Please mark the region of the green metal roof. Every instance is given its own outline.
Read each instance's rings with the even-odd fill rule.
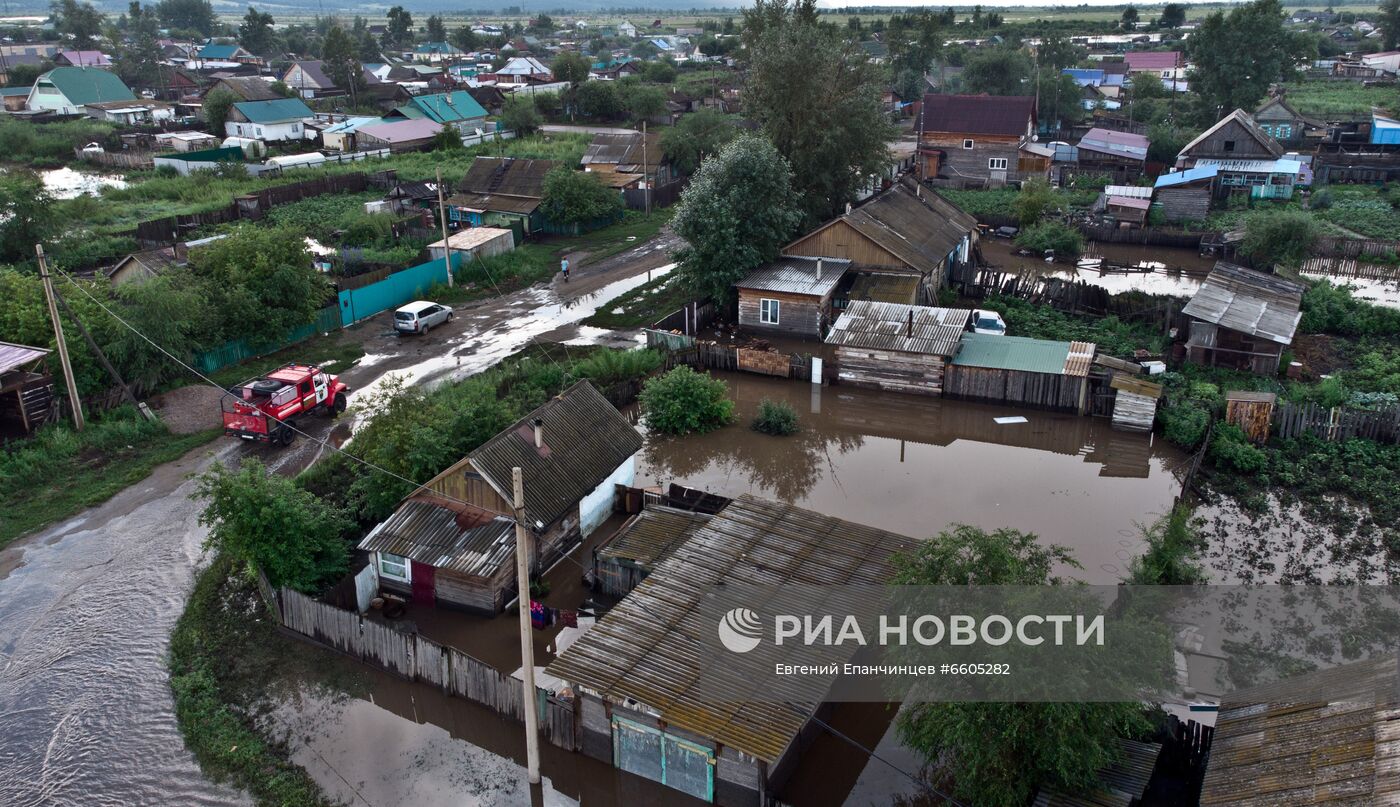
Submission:
[[[302,100],[294,98],[259,101],[247,101],[234,104],[235,108],[251,123],[276,123],[312,117],[313,113]]]
[[[135,94],[110,70],[93,67],[57,67],[40,77],[39,82],[50,81],[74,106],[110,101],[136,100]]]
[[[236,44],[219,44],[211,43],[203,46],[198,53],[199,58],[212,60],[231,59],[237,54],[240,46]]]
[[[419,109],[425,116],[439,124],[447,124],[479,118],[486,118],[487,111],[467,92],[458,90],[446,93],[441,93],[414,97],[408,106]],[[407,117],[416,117],[407,113]]]
[[[962,337],[960,350],[951,362],[956,365],[1043,373],[1059,375],[1063,373],[1071,347],[1069,342],[1053,341],[1011,336],[968,333]]]

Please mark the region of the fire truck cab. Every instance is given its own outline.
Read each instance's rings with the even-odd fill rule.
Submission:
[[[229,389],[222,401],[222,414],[225,434],[246,440],[271,442],[282,445],[290,444],[295,438],[295,426],[299,417],[313,412],[332,418],[345,410],[349,388],[336,377],[313,365],[288,364],[265,376],[252,379]]]

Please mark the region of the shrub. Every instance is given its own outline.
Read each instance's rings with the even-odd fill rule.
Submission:
[[[1013,206],[1017,220],[1022,227],[1029,227],[1037,223],[1055,203],[1055,193],[1044,179],[1034,179],[1024,182],[1015,200]]]
[[[1128,583],[1135,585],[1192,585],[1206,582],[1206,574],[1193,557],[1203,542],[1189,508],[1178,504],[1166,515],[1149,525],[1139,525],[1139,530],[1147,545],[1146,552],[1130,560]]]
[[[1253,475],[1263,471],[1267,464],[1267,456],[1264,451],[1249,443],[1244,433],[1239,427],[1232,424],[1221,424],[1215,429],[1208,451],[1208,457],[1216,466],[1242,474]]]
[[[1256,265],[1266,269],[1277,264],[1292,266],[1297,264],[1307,256],[1320,233],[1320,228],[1316,220],[1306,212],[1295,210],[1272,210],[1253,213],[1245,221],[1245,237],[1240,250],[1252,259]]]
[[[627,351],[619,350],[607,350],[599,351],[576,363],[572,369],[572,373],[579,378],[589,379],[599,385],[605,386],[629,379],[642,377],[658,367],[663,359],[657,350],[644,349]]]
[[[753,430],[766,434],[778,436],[786,436],[799,432],[798,416],[794,408],[786,402],[780,401],[775,401],[765,398],[760,403],[758,413],[752,422],[751,426]]]
[[[1210,419],[1210,412],[1194,402],[1175,403],[1169,402],[1158,410],[1158,418],[1162,424],[1164,436],[1173,443],[1187,450],[1196,448],[1204,438]]]
[[[1332,206],[1333,200],[1333,196],[1331,190],[1327,188],[1323,188],[1312,194],[1309,204],[1310,208],[1316,210],[1324,210]]]
[[[661,376],[649,379],[645,384],[640,397],[640,403],[649,427],[668,434],[704,433],[724,426],[733,421],[733,402],[729,399],[727,383],[696,372],[687,366],[680,366]]]
[[[1083,247],[1083,237],[1077,229],[1056,221],[1044,221],[1022,230],[1015,239],[1015,245],[1039,254],[1051,250],[1056,257],[1074,258],[1081,254]]]

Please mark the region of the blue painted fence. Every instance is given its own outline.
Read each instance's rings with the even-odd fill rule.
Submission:
[[[312,322],[294,329],[282,338],[252,344],[246,339],[233,340],[211,350],[194,353],[192,364],[206,374],[257,356],[269,354],[309,338],[318,333],[326,333],[341,328],[340,312],[333,305],[319,310]]]
[[[443,259],[436,259],[394,273],[384,279],[360,288],[339,292],[340,321],[346,327],[384,311],[423,297],[426,291],[436,285],[444,285],[448,282]],[[463,259],[461,252],[451,255],[453,271],[459,267]]]

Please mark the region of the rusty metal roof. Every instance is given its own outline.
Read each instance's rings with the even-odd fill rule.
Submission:
[[[513,559],[515,545],[513,520],[470,505],[420,493],[404,501],[389,518],[375,527],[359,544],[359,549],[398,555],[433,567],[466,575],[489,577]]]
[[[4,373],[27,365],[48,355],[51,351],[47,349],[31,347],[7,342],[0,342],[0,373]]]
[[[1087,376],[1089,369],[1092,364],[1096,350],[1096,344],[1082,341],[1071,341],[1062,371],[1065,376],[1082,377]]]
[[[842,346],[948,356],[954,355],[973,311],[966,309],[953,309],[880,302],[853,300],[834,325],[826,340],[827,344]]]
[[[639,166],[643,163],[643,145],[645,142],[646,162],[652,169],[665,159],[660,144],[660,135],[655,132],[647,133],[644,140],[642,133],[634,131],[626,133],[603,133],[595,134],[580,162],[585,165],[594,164],[612,164],[622,166],[634,165]]]
[[[467,194],[520,196],[542,201],[544,178],[551,170],[563,166],[562,162],[551,160],[477,157],[457,187],[458,191]]]
[[[1183,311],[1190,318],[1286,345],[1290,343],[1301,318],[1300,308],[1303,286],[1279,277],[1221,261],[1217,263]]]
[[[591,383],[581,380],[469,454],[470,464],[510,502],[513,467],[521,467],[524,486],[526,523],[536,530],[548,526],[567,513],[642,447],[642,436]],[[543,448],[535,448],[533,425],[536,419],[543,421]]]
[[[1236,807],[1261,807],[1276,805],[1391,805],[1400,803],[1400,676],[1397,672],[1398,655],[1393,653],[1226,695],[1220,707],[1200,804]]]
[[[903,179],[861,206],[803,236],[784,248],[784,252],[800,250],[798,244],[823,229],[842,221],[916,273],[927,274],[940,272],[948,255],[958,248],[964,239],[977,230],[976,219],[930,189],[919,185],[911,179]]]
[[[774,261],[757,267],[742,279],[734,284],[736,288],[760,291],[768,291],[824,297],[833,291],[852,263],[846,259],[798,256],[781,256]]]
[[[726,507],[673,552],[627,597],[547,667],[547,674],[591,690],[613,703],[633,699],[658,712],[663,721],[771,763],[777,760],[820,704],[831,682],[815,675],[793,682],[787,703],[734,702],[719,703],[697,691],[697,679],[721,669],[725,660],[713,657],[695,637],[713,633],[714,623],[700,614],[699,606],[714,585],[804,585],[885,584],[891,576],[890,555],[915,546],[914,539],[745,494]],[[773,652],[766,644],[755,652]]]
[[[543,200],[534,198],[494,194],[459,193],[445,200],[449,206],[465,208],[472,210],[530,215],[540,206]]]
[[[645,568],[650,568],[666,558],[698,530],[710,521],[711,515],[662,506],[648,507],[631,520],[606,544],[595,551],[598,558],[626,561]]]

